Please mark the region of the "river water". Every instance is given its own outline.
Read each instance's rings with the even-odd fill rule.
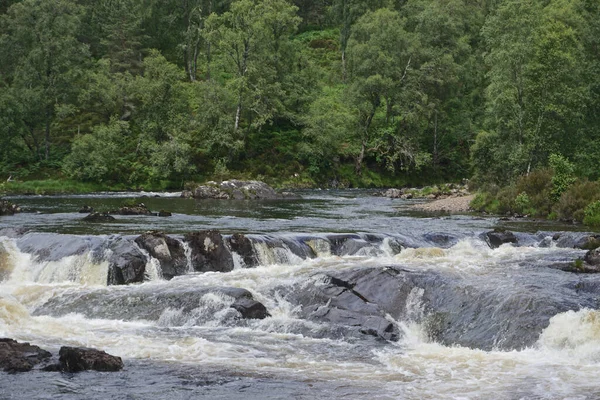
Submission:
[[[178,198],[178,193],[19,197],[10,199],[32,212],[0,218],[0,336],[30,342],[56,353],[62,345],[89,346],[123,357],[125,365],[123,372],[66,374],[36,371],[11,375],[0,372],[0,399],[197,399],[593,399],[600,398],[600,299],[600,278],[555,269],[586,253],[551,239],[558,231],[562,237],[582,237],[569,226],[520,220],[509,221],[465,215],[425,215],[410,209],[416,201],[373,197],[369,191],[301,191],[302,200],[270,201],[198,201]],[[250,239],[260,265],[248,269],[238,258],[231,272],[188,273],[169,280],[161,278],[161,264],[148,255],[145,282],[123,286],[107,285],[108,245],[118,238],[131,239],[148,230],[162,231],[181,241],[184,233],[217,228],[225,237],[242,232]],[[120,216],[112,223],[92,224],[83,222],[78,210],[85,204],[101,211],[113,209],[134,196],[153,210],[167,209],[173,217]],[[230,290],[244,289],[266,307],[270,316],[264,319],[243,319],[231,306],[234,301]],[[490,248],[480,234],[498,227],[516,230],[519,244]],[[386,332],[366,328],[374,321],[390,325]],[[293,249],[310,246],[310,257]],[[345,301],[343,297],[354,293],[362,299]]]

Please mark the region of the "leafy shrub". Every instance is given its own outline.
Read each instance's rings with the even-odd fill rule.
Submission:
[[[549,164],[553,171],[552,182],[551,199],[554,201],[558,201],[561,196],[567,189],[571,185],[577,180],[574,176],[575,165],[561,155],[557,154],[551,154],[549,158]]]
[[[600,201],[596,201],[587,205],[584,211],[584,217],[583,222],[587,225],[596,227],[600,227]]]
[[[522,214],[532,214],[532,204],[530,199],[527,193],[525,192],[521,192],[516,196],[515,201],[515,211]]]
[[[548,215],[551,211],[553,203],[551,199],[552,181],[553,175],[550,169],[533,170],[529,175],[526,175],[519,178],[516,185],[516,189],[519,194],[526,194],[528,202],[527,210],[515,210],[518,212],[542,217]]]
[[[561,196],[560,199],[553,209],[556,213],[559,219],[570,221],[582,221],[585,215],[585,208],[590,204],[600,199],[600,182],[592,182],[585,180],[587,181],[579,181],[570,186]]]

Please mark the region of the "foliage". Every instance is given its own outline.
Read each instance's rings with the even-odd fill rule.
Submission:
[[[554,209],[559,219],[567,221],[577,221],[581,222],[584,218],[585,214],[585,208],[591,203],[600,200],[600,182],[579,181],[571,185],[561,196]]]
[[[557,201],[568,188],[572,184],[576,181],[574,174],[574,165],[561,155],[555,154],[551,154],[549,158],[549,164],[553,171],[551,197],[553,201]]]
[[[583,223],[590,226],[596,227],[600,227],[600,200],[589,204],[584,211],[584,216]]]

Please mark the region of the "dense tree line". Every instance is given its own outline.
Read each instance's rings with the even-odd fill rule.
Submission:
[[[578,176],[597,180],[600,171],[600,4],[595,0],[20,0],[0,3],[0,174],[27,177],[46,171],[84,181],[135,184],[163,181],[176,186],[187,180],[238,173],[250,176],[297,177],[319,182],[335,180],[356,184],[377,184],[381,175],[398,182],[468,178],[473,175],[479,184],[506,184],[531,171],[547,166],[552,154],[571,161]]]

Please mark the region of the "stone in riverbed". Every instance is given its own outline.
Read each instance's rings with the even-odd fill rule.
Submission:
[[[88,215],[82,219],[83,221],[95,223],[112,222],[116,220],[114,217],[106,213],[104,213],[92,212],[92,213]]]
[[[8,201],[4,200],[0,200],[0,216],[7,215],[15,215],[13,214],[18,213],[21,211],[20,207]]]
[[[6,338],[0,338],[0,369],[6,372],[24,372],[29,371],[36,365],[48,360],[51,356],[51,353],[36,346],[28,343],[20,343],[12,339]]]
[[[518,242],[517,238],[513,233],[509,231],[505,231],[495,230],[496,231],[491,231],[484,234],[485,239],[489,246],[493,249],[497,248],[504,244],[509,243],[515,244]]]
[[[229,239],[229,243],[231,250],[238,254],[241,258],[247,268],[251,268],[257,266],[259,263],[258,257],[254,249],[250,240],[245,235],[238,233],[232,235]]]
[[[261,303],[257,301],[252,298],[246,297],[240,297],[230,306],[238,311],[244,319],[264,319],[270,316],[265,306]]]
[[[120,371],[123,367],[123,363],[120,357],[113,356],[103,351],[89,348],[67,347],[65,346],[60,349],[59,354],[60,358],[59,359],[61,370],[65,372],[79,372],[89,370],[109,372]]]
[[[212,230],[188,233],[184,235],[184,239],[189,245],[191,249],[191,260],[194,270],[198,272],[207,272],[211,271],[222,272],[227,272],[232,271],[234,267],[233,258],[231,253],[226,246],[222,236],[219,231]]]
[[[123,238],[118,238],[115,242],[110,245],[111,254],[109,258],[108,281],[108,285],[118,285],[142,282],[144,278],[146,262],[146,258],[142,252],[130,240]]]
[[[144,203],[139,203],[133,206],[125,206],[121,207],[117,210],[113,210],[109,212],[109,214],[124,215],[128,216],[135,215],[152,215],[152,213]]]
[[[79,211],[79,213],[85,213],[89,214],[94,212],[95,211],[93,207],[86,205],[84,205]]]
[[[147,232],[135,239],[135,241],[141,248],[146,250],[153,257],[159,260],[161,266],[162,274],[165,279],[171,279],[176,276],[182,275],[187,272],[187,260],[183,246],[181,242],[160,232]]]
[[[224,199],[241,200],[248,199],[252,200],[257,199],[283,199],[296,198],[298,197],[290,193],[286,193],[282,194],[278,193],[271,187],[265,183],[260,181],[251,181],[230,180],[219,183],[211,182],[197,187],[191,191],[184,191],[181,197],[193,197],[197,199]]]

